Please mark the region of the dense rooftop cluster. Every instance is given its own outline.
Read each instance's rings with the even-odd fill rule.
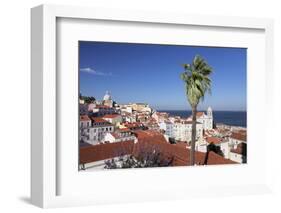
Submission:
[[[101,169],[108,168],[109,162],[114,162],[114,166],[117,167],[124,161],[124,157],[134,159],[131,161],[148,161],[153,155],[159,166],[182,166],[189,165],[190,151],[191,131],[192,121],[191,117],[184,118],[177,116],[172,116],[165,112],[158,112],[150,107],[147,103],[140,103],[118,104],[112,100],[111,94],[107,92],[102,101],[95,100],[91,103],[86,103],[80,100],[80,135],[79,139],[80,147],[80,169]],[[209,107],[207,112],[197,112],[196,148],[195,157],[196,165],[206,165],[225,164],[246,163],[247,132],[245,128],[222,125],[215,125],[211,108]],[[145,163],[137,165],[146,165]],[[128,163],[125,167],[128,168]]]

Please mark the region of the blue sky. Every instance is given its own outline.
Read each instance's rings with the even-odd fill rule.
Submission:
[[[114,100],[118,103],[141,102],[149,103],[153,107],[159,110],[191,110],[185,95],[184,82],[180,79],[180,75],[183,71],[182,64],[191,62],[194,56],[198,54],[205,58],[209,65],[213,68],[212,81],[212,94],[205,97],[204,101],[199,104],[198,109],[203,110],[210,106],[215,110],[233,110],[235,111],[246,110],[246,60],[247,50],[244,48],[225,48],[186,46],[143,44],[117,43],[104,42],[93,42],[79,41],[79,58],[80,92],[84,95],[93,96],[100,101],[107,90],[111,93]]]

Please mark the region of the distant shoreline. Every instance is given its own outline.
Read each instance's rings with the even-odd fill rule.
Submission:
[[[243,127],[243,128],[247,127],[247,111],[214,111],[213,109],[213,115],[214,123],[218,124],[220,123],[225,125],[239,127]],[[189,110],[160,110],[157,112],[164,112],[168,113],[171,116],[179,116],[183,118],[185,118],[191,116],[192,112]],[[198,110],[198,111],[202,111],[202,110]],[[204,113],[205,111],[203,110]]]
[[[248,128],[245,126],[231,125],[223,123],[216,123],[214,124],[221,126],[219,125],[223,125],[236,128]]]

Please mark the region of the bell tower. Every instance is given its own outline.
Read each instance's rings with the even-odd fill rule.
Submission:
[[[207,112],[207,121],[208,119],[207,124],[207,129],[213,129],[213,115],[211,107],[208,107]]]
[[[210,118],[214,117],[213,116],[211,107],[208,107],[207,112],[207,116]]]

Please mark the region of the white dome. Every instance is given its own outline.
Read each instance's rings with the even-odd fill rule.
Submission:
[[[104,96],[103,100],[106,101],[111,100],[111,96],[109,92],[107,90],[106,93]]]

